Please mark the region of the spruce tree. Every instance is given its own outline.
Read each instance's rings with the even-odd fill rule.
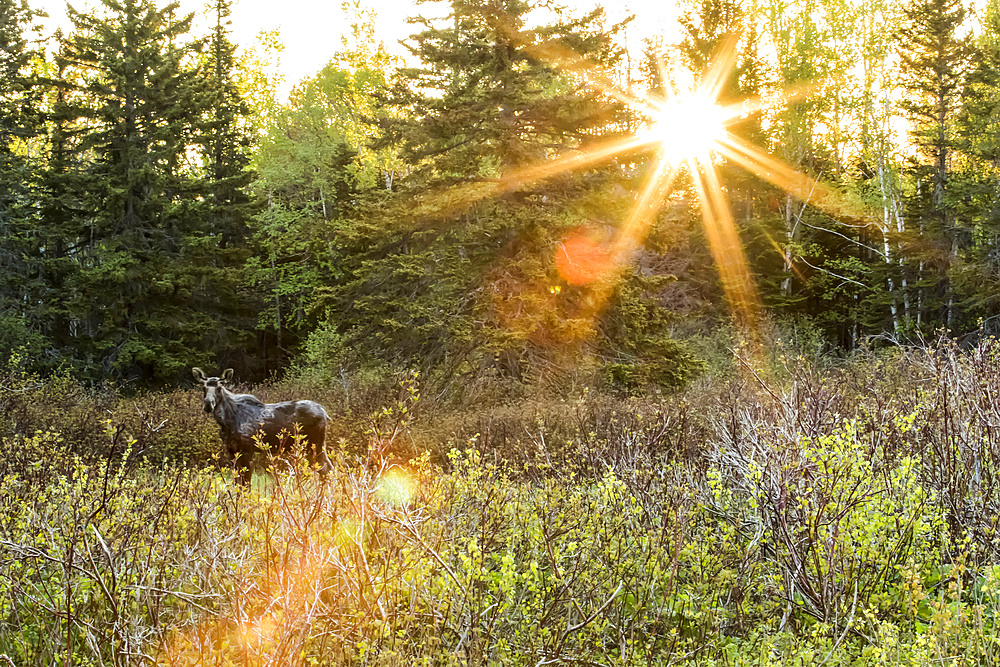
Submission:
[[[220,244],[224,248],[245,238],[247,231],[246,220],[252,212],[246,189],[252,175],[249,169],[251,141],[248,117],[250,112],[238,89],[234,77],[235,64],[234,59],[235,47],[229,39],[228,30],[232,0],[215,0],[214,9],[216,21],[208,45],[205,69],[211,84],[210,110],[204,133],[204,146],[207,176],[211,184],[211,227],[213,233],[221,236]]]
[[[958,183],[953,183],[956,140],[955,125],[968,67],[970,51],[968,42],[959,32],[967,14],[961,0],[917,0],[906,8],[900,55],[906,94],[903,104],[912,126],[912,136],[918,150],[918,157],[909,170],[915,186],[907,212],[915,221],[909,228],[920,236],[911,240],[911,256],[916,261],[917,324],[951,326],[956,313],[956,302],[950,275],[959,270],[960,254],[968,240],[967,232],[958,222],[955,205],[960,198]]]
[[[258,207],[250,196],[249,189],[253,174],[250,163],[254,143],[250,109],[236,82],[235,46],[228,38],[232,0],[215,0],[212,10],[215,16],[215,25],[207,41],[206,58],[202,65],[204,75],[210,83],[210,95],[199,142],[204,159],[204,176],[208,190],[206,251],[212,260],[198,269],[202,288],[196,294],[199,308],[216,312],[219,318],[228,325],[211,344],[220,362],[243,367],[244,376],[261,376],[274,369],[267,367],[267,351],[259,349],[248,336],[253,331],[260,305],[254,294],[241,288],[247,279],[245,267],[250,255],[251,219]]]
[[[449,14],[445,21],[424,18],[410,19],[425,29],[411,38],[410,50],[423,64],[402,71],[402,83],[392,101],[408,115],[396,123],[387,123],[387,138],[400,141],[404,157],[414,164],[432,161],[436,175],[454,178],[495,177],[583,143],[609,122],[608,109],[579,79],[562,74],[555,63],[562,51],[572,52],[578,59],[608,65],[619,55],[612,42],[612,32],[601,26],[603,11],[599,9],[577,19],[562,19],[545,26],[528,26],[528,14],[539,4],[521,0],[436,0],[448,6]]]
[[[464,363],[519,376],[530,356],[559,335],[552,329],[573,329],[560,309],[583,310],[568,293],[562,305],[544,304],[551,294],[536,293],[539,285],[551,283],[551,259],[562,236],[581,219],[568,211],[572,199],[579,196],[570,179],[523,185],[496,201],[464,202],[460,190],[435,192],[425,209],[411,199],[411,189],[423,190],[428,182],[446,184],[503,181],[523,168],[540,164],[608,137],[622,111],[576,73],[593,65],[611,67],[621,55],[613,40],[616,28],[606,26],[600,9],[575,17],[556,11],[548,24],[532,24],[532,14],[545,3],[525,0],[443,0],[428,14],[447,14],[446,19],[410,19],[423,30],[412,36],[408,46],[421,65],[401,70],[400,86],[391,100],[398,111],[395,122],[384,123],[387,141],[397,140],[403,158],[416,168],[402,184],[398,204],[404,216],[389,236],[356,239],[382,255],[382,260],[361,262],[343,287],[332,294],[331,310],[346,314],[348,341],[376,341],[399,356],[399,361],[453,369]],[[588,320],[568,336],[579,342],[594,323]],[[505,310],[526,314],[522,321],[512,322]],[[378,326],[378,317],[393,323],[390,328]]]
[[[8,165],[15,152],[15,142],[22,142],[37,134],[38,109],[37,80],[30,71],[30,63],[33,56],[37,55],[29,46],[27,34],[35,14],[29,7],[26,0],[0,0],[0,154]]]
[[[963,176],[968,183],[968,198],[972,203],[967,213],[972,246],[970,255],[976,260],[975,270],[966,272],[964,286],[975,314],[981,316],[993,316],[1000,305],[996,276],[1000,274],[1000,1],[991,0],[986,9],[983,25],[984,30],[976,45],[958,122],[957,132],[959,147],[968,159],[964,165]]]
[[[195,66],[204,43],[189,38],[191,16],[176,17],[176,3],[158,9],[151,0],[104,0],[102,15],[69,11],[75,28],[62,53],[70,94],[61,107],[62,125],[74,134],[56,143],[76,182],[72,190],[83,193],[82,207],[75,209],[65,228],[76,235],[68,238],[72,273],[58,298],[67,306],[69,356],[89,375],[165,379],[177,377],[192,361],[229,344],[232,336],[224,307],[233,287],[218,276],[224,234],[214,227],[212,188],[192,157],[205,142],[205,118],[212,118],[216,94],[208,77]]]
[[[33,282],[29,266],[33,234],[38,222],[37,200],[41,165],[38,156],[37,139],[42,127],[41,90],[40,81],[31,68],[31,60],[38,54],[29,46],[28,35],[34,15],[24,0],[0,0],[0,362],[5,361],[16,348],[26,347],[29,354],[38,355],[45,344],[39,333],[32,325],[37,302],[33,298]]]

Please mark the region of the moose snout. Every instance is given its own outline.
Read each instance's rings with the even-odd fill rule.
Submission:
[[[214,409],[214,404],[210,400],[203,401],[203,406],[204,412],[208,413],[212,413]]]

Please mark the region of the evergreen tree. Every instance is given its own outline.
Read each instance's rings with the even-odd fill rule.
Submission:
[[[218,128],[217,93],[210,79],[193,65],[204,46],[200,40],[186,41],[192,16],[176,17],[177,4],[158,9],[151,0],[104,1],[104,15],[69,12],[75,27],[61,55],[71,92],[61,105],[59,126],[71,132],[53,142],[67,175],[76,181],[68,188],[64,178],[52,191],[57,200],[67,192],[83,192],[82,204],[59,226],[73,271],[54,298],[66,304],[67,353],[87,374],[166,379],[175,377],[195,359],[234,344],[226,306],[232,297],[232,282],[219,275],[227,262],[218,249],[230,241],[211,187],[191,157],[204,142],[206,117]],[[219,169],[218,193],[231,185],[223,149],[207,158]]]
[[[82,82],[65,58],[65,41],[60,30],[54,36],[60,50],[56,53],[47,101],[49,130],[46,162],[40,176],[39,217],[31,231],[23,236],[24,257],[28,260],[24,276],[30,285],[30,301],[33,307],[28,314],[28,321],[32,331],[43,338],[47,351],[45,363],[36,358],[36,365],[47,367],[63,364],[82,370],[78,352],[81,316],[86,307],[86,295],[80,295],[75,282],[90,234],[90,189],[94,180],[89,171],[90,155],[80,149],[80,142],[89,130],[87,118],[81,116],[73,101],[76,87]]]
[[[975,47],[957,129],[959,147],[968,159],[964,166],[962,177],[969,185],[967,194],[972,203],[967,213],[972,246],[969,259],[975,259],[974,270],[966,271],[963,285],[976,314],[993,317],[1000,306],[996,281],[1000,275],[1000,1],[991,0],[986,9],[983,25],[983,33]]]
[[[204,67],[211,82],[212,97],[208,123],[204,130],[204,148],[207,176],[211,183],[212,211],[211,229],[213,234],[221,237],[220,245],[224,248],[245,237],[247,230],[247,219],[251,213],[246,187],[253,176],[249,169],[251,142],[248,119],[250,112],[238,89],[234,77],[235,64],[234,59],[235,47],[229,40],[228,31],[232,0],[215,0],[214,10],[216,22],[208,44],[208,57]]]
[[[36,332],[32,331],[29,312],[33,309],[31,283],[26,257],[30,237],[38,219],[36,202],[40,167],[36,143],[42,124],[41,101],[41,86],[31,67],[32,58],[38,55],[29,45],[27,35],[35,13],[30,10],[25,0],[0,0],[0,358],[6,359],[15,348],[27,346],[29,354],[39,355],[44,344]]]
[[[16,151],[15,142],[22,143],[37,134],[38,110],[37,80],[30,71],[30,60],[37,55],[29,46],[27,34],[35,13],[29,9],[26,0],[1,0],[0,5],[0,155],[4,156],[4,166],[8,165]]]
[[[446,22],[425,18],[411,19],[425,29],[412,37],[411,51],[423,65],[405,70],[392,102],[407,113],[406,117],[385,124],[387,140],[401,143],[403,156],[413,164],[432,161],[436,174],[448,178],[494,178],[531,163],[549,158],[563,149],[580,145],[609,123],[608,106],[592,94],[583,94],[585,84],[560,72],[549,55],[566,49],[578,58],[599,64],[610,64],[619,56],[610,32],[601,23],[603,14],[600,8],[578,19],[561,19],[547,26],[528,27],[528,15],[538,4],[521,0],[436,0],[447,4],[450,10]]]
[[[216,353],[220,364],[242,366],[245,375],[261,377],[271,371],[268,351],[253,343],[248,333],[254,329],[260,305],[258,297],[241,288],[247,279],[245,267],[250,254],[251,220],[259,206],[250,198],[249,190],[253,175],[250,163],[254,140],[250,109],[237,84],[236,46],[228,38],[232,0],[214,0],[215,25],[207,42],[206,57],[201,68],[210,84],[207,115],[199,132],[208,192],[208,225],[205,251],[211,255],[211,264],[200,267],[202,288],[197,294],[199,302],[191,304],[208,312],[216,311],[228,325],[213,342],[206,341]]]
[[[917,223],[911,230],[919,235],[910,241],[910,256],[916,260],[916,281],[911,281],[917,288],[917,327],[929,317],[929,326],[952,325],[956,310],[951,274],[960,270],[960,253],[968,242],[967,230],[959,224],[955,206],[961,199],[959,184],[953,182],[956,141],[955,125],[970,56],[969,43],[959,32],[967,14],[962,0],[917,0],[906,8],[900,55],[906,93],[903,105],[912,127],[912,136],[919,152],[918,160],[911,166],[910,175],[915,183],[915,192],[909,203],[908,213]]]

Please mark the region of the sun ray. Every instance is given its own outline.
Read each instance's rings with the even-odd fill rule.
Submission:
[[[780,96],[776,99],[770,99],[760,96],[752,97],[722,106],[726,111],[726,117],[732,120],[741,117],[747,117],[752,116],[774,107],[779,101],[784,104],[806,98],[821,87],[821,82],[807,82],[791,86],[782,90]]]
[[[719,274],[724,293],[733,311],[745,325],[756,324],[760,304],[755,284],[750,273],[732,215],[714,167],[711,163],[701,163],[692,157],[687,164],[699,199],[701,212],[708,243]]]
[[[720,143],[719,152],[727,158],[799,199],[836,217],[864,221],[870,218],[868,211],[845,199],[838,191],[816,179],[796,170],[783,162],[769,155],[743,139],[728,134]]]
[[[524,50],[528,53],[567,73],[577,76],[592,88],[601,92],[624,104],[632,107],[644,104],[643,98],[635,96],[631,92],[622,90],[620,86],[614,82],[613,77],[603,70],[599,65],[587,60],[563,45],[553,41],[547,41],[539,43],[524,45]]]
[[[740,34],[731,34],[723,42],[712,61],[699,87],[706,96],[714,100],[719,100],[722,94],[726,79],[734,70],[738,54],[737,50]]]
[[[583,151],[550,162],[546,162],[512,172],[501,179],[500,186],[505,191],[515,189],[598,163],[615,156],[624,154],[643,147],[653,142],[650,138],[637,135],[633,135],[625,138],[613,140]]]
[[[635,204],[621,227],[611,255],[619,265],[645,238],[653,218],[667,196],[679,171],[676,165],[672,164],[669,155],[664,151],[659,151],[656,162]]]
[[[680,169],[665,151],[658,151],[656,162],[645,181],[634,206],[620,228],[612,245],[607,266],[603,271],[600,279],[592,282],[587,316],[591,318],[597,317],[604,309],[617,283],[620,271],[626,266],[636,248],[641,245],[656,214],[669,194]]]
[[[622,156],[655,143],[656,139],[643,135],[632,135],[622,138],[617,138],[555,160],[543,162],[510,172],[498,179],[484,179],[456,186],[450,185],[422,195],[416,205],[410,209],[408,216],[412,219],[433,218],[452,215],[481,201],[526,187],[545,180],[592,166],[617,156]]]

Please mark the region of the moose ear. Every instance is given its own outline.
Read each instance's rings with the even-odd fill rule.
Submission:
[[[229,381],[233,378],[234,371],[232,368],[228,368],[222,373],[221,378],[224,381]]]
[[[194,378],[200,382],[204,382],[207,378],[206,374],[201,369],[197,367],[192,367],[192,373]]]

